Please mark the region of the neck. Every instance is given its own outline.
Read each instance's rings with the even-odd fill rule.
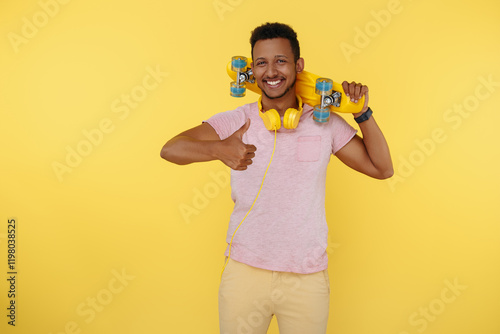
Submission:
[[[282,117],[288,108],[292,108],[299,109],[298,102],[296,96],[295,90],[293,89],[286,94],[282,97],[277,99],[271,99],[264,95],[263,93],[262,97],[262,104],[263,110],[275,109]]]

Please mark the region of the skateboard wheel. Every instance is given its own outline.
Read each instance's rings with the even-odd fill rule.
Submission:
[[[332,94],[333,85],[333,81],[331,79],[325,78],[318,78],[316,81],[315,92],[320,95],[328,95]]]
[[[232,71],[237,72],[242,72],[246,69],[247,65],[247,58],[243,56],[233,56],[232,59],[231,63],[231,67]]]
[[[330,110],[328,107],[324,108],[321,108],[321,105],[316,105],[313,110],[313,119],[317,122],[324,123],[328,122],[330,115]]]
[[[236,82],[232,81],[230,85],[230,95],[234,97],[245,97],[246,87],[245,83],[239,84],[239,86]]]

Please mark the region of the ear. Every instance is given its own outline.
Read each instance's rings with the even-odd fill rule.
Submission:
[[[296,63],[296,72],[299,73],[303,71],[304,69],[304,60],[303,58],[299,58]]]

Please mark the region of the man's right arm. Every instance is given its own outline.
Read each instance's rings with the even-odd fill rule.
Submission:
[[[160,154],[162,158],[170,162],[181,165],[214,160],[220,160],[229,167],[236,170],[245,170],[252,162],[256,149],[254,145],[243,144],[242,137],[250,125],[249,119],[243,126],[226,139],[221,140],[212,126],[207,122],[183,132],[169,140],[163,147]]]

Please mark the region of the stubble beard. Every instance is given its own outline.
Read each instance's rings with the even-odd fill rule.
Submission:
[[[267,94],[261,87],[259,87],[264,95],[269,99],[278,99],[284,96],[289,92],[291,88],[295,86],[297,76],[295,76],[294,80],[290,86],[288,86],[282,94],[278,96],[272,97]]]

